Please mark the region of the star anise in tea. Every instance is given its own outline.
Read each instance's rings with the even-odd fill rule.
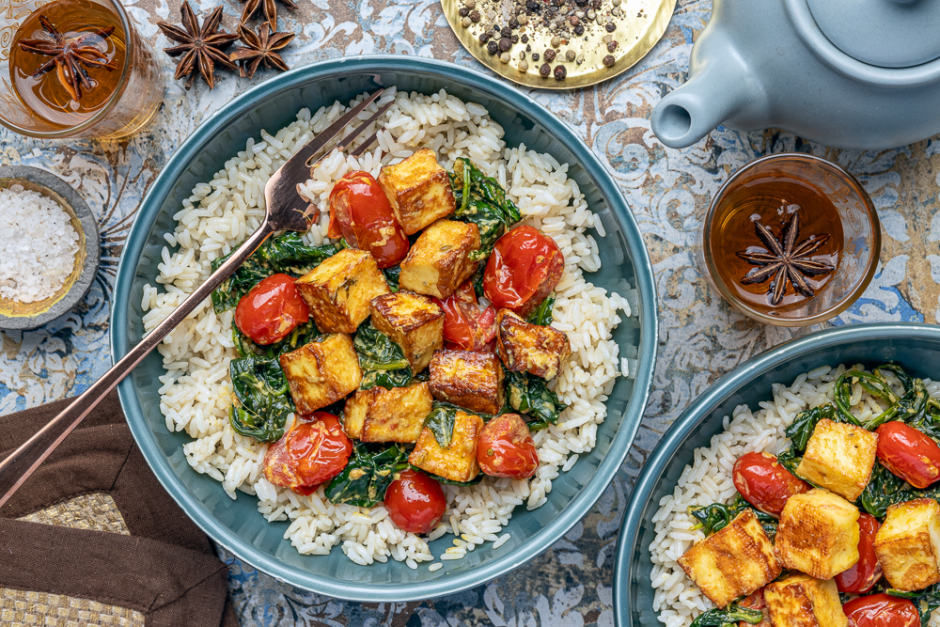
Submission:
[[[835,267],[830,262],[814,260],[811,256],[832,238],[829,234],[813,235],[799,242],[799,214],[794,214],[783,226],[780,238],[775,237],[771,230],[759,222],[755,222],[755,233],[769,252],[752,252],[746,251],[736,252],[737,256],[758,268],[753,269],[739,281],[745,285],[771,281],[767,293],[773,306],[779,305],[787,291],[788,283],[792,285],[795,291],[808,298],[815,297],[815,292],[806,277],[822,276],[834,271]]]
[[[275,33],[277,28],[277,8],[274,0],[247,0],[240,18],[240,23],[245,24],[252,18],[259,8],[263,8],[263,12],[266,21],[269,25],[272,33]],[[282,0],[283,3],[292,9],[296,9],[297,5],[291,0]]]
[[[79,101],[83,94],[82,89],[89,90],[93,87],[90,77],[82,66],[93,68],[104,68],[110,71],[116,69],[105,53],[91,43],[95,38],[106,39],[114,32],[114,26],[109,27],[68,39],[44,16],[40,16],[39,21],[44,31],[52,37],[51,41],[45,38],[25,39],[18,42],[20,49],[26,52],[53,57],[49,61],[43,64],[31,75],[33,79],[54,69],[60,82],[73,100]]]
[[[230,60],[234,62],[240,62],[240,72],[242,77],[252,78],[262,62],[268,67],[284,71],[288,71],[289,67],[278,52],[288,45],[295,37],[294,33],[280,32],[272,32],[268,23],[262,23],[257,34],[242,24],[238,26],[239,40],[247,46],[235,49],[230,55]]]
[[[192,86],[198,72],[210,87],[214,89],[214,73],[216,64],[231,70],[238,69],[223,50],[239,37],[220,29],[222,14],[222,6],[217,7],[205,20],[201,27],[188,2],[184,1],[181,8],[182,24],[183,28],[164,22],[157,22],[158,26],[168,38],[180,44],[163,50],[171,56],[183,55],[178,63],[174,78],[179,79],[185,76],[189,77],[186,83],[187,89]]]

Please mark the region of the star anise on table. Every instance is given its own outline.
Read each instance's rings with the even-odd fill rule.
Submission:
[[[810,299],[816,295],[806,278],[825,275],[834,271],[835,267],[828,262],[811,259],[811,255],[831,239],[831,235],[813,235],[797,243],[800,227],[798,214],[794,214],[784,225],[779,239],[775,237],[771,230],[759,222],[755,222],[755,233],[769,252],[736,252],[737,256],[758,268],[753,269],[739,281],[744,285],[761,283],[772,280],[767,291],[771,304],[775,306],[780,303],[787,291],[787,283],[791,284],[795,291]]]
[[[196,77],[197,69],[210,88],[214,88],[214,73],[216,64],[234,71],[237,67],[222,50],[236,40],[238,36],[220,29],[223,7],[219,6],[206,18],[200,28],[198,21],[188,2],[184,1],[181,8],[182,24],[183,28],[164,22],[157,23],[163,34],[180,44],[163,50],[171,56],[183,55],[178,63],[174,78],[179,79],[185,76],[189,77],[186,83],[187,89],[191,87]]]
[[[253,77],[260,64],[264,62],[265,66],[283,71],[288,71],[289,67],[278,52],[289,44],[294,38],[296,34],[284,32],[272,32],[268,23],[262,23],[257,34],[241,23],[238,28],[239,40],[247,46],[235,49],[229,57],[232,62],[240,62],[240,76],[249,78]]]
[[[269,25],[272,33],[276,32],[277,26],[276,20],[277,16],[277,8],[274,0],[247,0],[240,18],[240,23],[247,23],[258,10],[263,7],[263,12],[266,21]],[[283,3],[292,9],[296,9],[297,5],[291,0],[282,0]]]
[[[53,26],[46,16],[40,16],[39,21],[44,31],[52,37],[51,41],[45,38],[25,39],[18,42],[19,48],[25,52],[54,57],[39,67],[31,76],[35,78],[55,69],[58,79],[73,100],[78,101],[82,98],[82,89],[90,90],[93,86],[90,77],[82,66],[112,70],[117,67],[110,62],[106,54],[96,46],[88,44],[95,38],[108,39],[115,29],[111,26],[68,39],[57,29]]]

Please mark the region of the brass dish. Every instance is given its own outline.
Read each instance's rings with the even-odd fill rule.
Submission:
[[[441,0],[444,15],[463,46],[479,61],[501,76],[521,85],[543,89],[563,90],[585,87],[610,79],[626,71],[640,61],[656,44],[664,34],[675,8],[677,0],[622,0],[613,16],[614,0],[604,0],[596,20],[587,24],[584,34],[561,46],[559,55],[550,65],[553,69],[560,64],[568,71],[564,80],[557,80],[551,73],[544,79],[539,73],[539,67],[544,61],[533,62],[527,53],[527,71],[520,71],[520,52],[525,51],[525,44],[517,43],[510,48],[510,61],[503,64],[499,54],[490,54],[479,38],[491,25],[485,17],[465,28],[461,23],[462,18],[458,13],[465,0]],[[531,51],[541,54],[548,48],[554,35],[545,28],[534,28],[531,24],[522,27],[514,32],[528,35]],[[610,34],[603,28],[607,21],[615,23],[616,29],[612,34],[619,47],[610,53],[603,39]],[[583,54],[583,63],[563,61],[568,50],[573,50],[576,55]],[[615,61],[611,67],[604,65],[603,58],[612,55]],[[503,14],[508,18],[507,0],[503,0]],[[496,16],[499,22],[505,24],[503,16]]]

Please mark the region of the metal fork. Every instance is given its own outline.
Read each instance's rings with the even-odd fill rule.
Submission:
[[[261,225],[227,260],[174,311],[102,377],[27,441],[0,463],[0,508],[4,505],[31,475],[99,403],[112,390],[173,330],[274,233],[287,230],[306,231],[315,217],[315,209],[299,195],[298,182],[308,179],[311,162],[321,156],[328,145],[340,135],[384,90],[379,89],[323,131],[294,155],[271,176],[264,189],[266,213]],[[391,106],[391,101],[341,139],[334,148],[343,150]],[[377,138],[374,133],[353,154],[358,157]]]

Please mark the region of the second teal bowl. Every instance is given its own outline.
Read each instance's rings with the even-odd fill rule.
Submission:
[[[720,379],[692,404],[668,430],[645,464],[632,493],[621,528],[618,545],[614,587],[614,611],[617,627],[662,627],[653,608],[653,591],[650,578],[652,568],[649,547],[655,536],[652,520],[663,497],[672,493],[685,466],[692,462],[694,449],[708,444],[713,436],[721,432],[723,416],[732,414],[735,407],[744,404],[757,411],[759,402],[771,399],[773,383],[790,384],[800,374],[824,365],[830,366],[863,364],[872,367],[891,361],[899,362],[912,375],[936,380],[940,374],[940,327],[921,324],[871,324],[834,328],[783,344],[752,359]]]
[[[302,556],[283,538],[287,522],[268,524],[257,511],[257,499],[244,495],[232,502],[217,482],[192,470],[181,451],[188,438],[185,434],[168,432],[160,408],[158,377],[164,374],[160,357],[152,353],[119,388],[121,402],[134,437],[158,479],[182,508],[212,539],[249,564],[299,588],[345,599],[376,602],[422,600],[471,588],[517,568],[555,543],[591,509],[620,467],[632,443],[646,405],[656,353],[657,322],[656,301],[651,264],[637,225],[608,169],[570,128],[533,100],[498,81],[455,65],[411,57],[374,56],[320,63],[282,74],[239,96],[202,125],[171,157],[147,195],[127,240],[116,280],[111,325],[112,354],[117,359],[142,338],[142,286],[154,282],[166,232],[173,231],[173,216],[198,182],[207,180],[252,137],[258,137],[262,128],[273,131],[291,122],[300,108],[316,109],[386,85],[428,94],[445,89],[454,95],[483,104],[504,128],[507,145],[525,144],[528,148],[552,154],[559,162],[569,164],[568,176],[575,178],[592,209],[601,216],[606,232],[600,247],[603,269],[588,279],[610,291],[636,287],[639,301],[634,316],[619,326],[614,337],[623,346],[636,347],[626,356],[637,358],[638,368],[630,377],[619,379],[608,401],[608,418],[598,431],[596,448],[555,480],[547,504],[534,512],[519,506],[506,530],[512,538],[498,549],[485,545],[431,573],[425,565],[414,571],[397,561],[360,567],[347,559],[339,546],[328,556]],[[452,544],[449,535],[430,545],[436,557]]]

